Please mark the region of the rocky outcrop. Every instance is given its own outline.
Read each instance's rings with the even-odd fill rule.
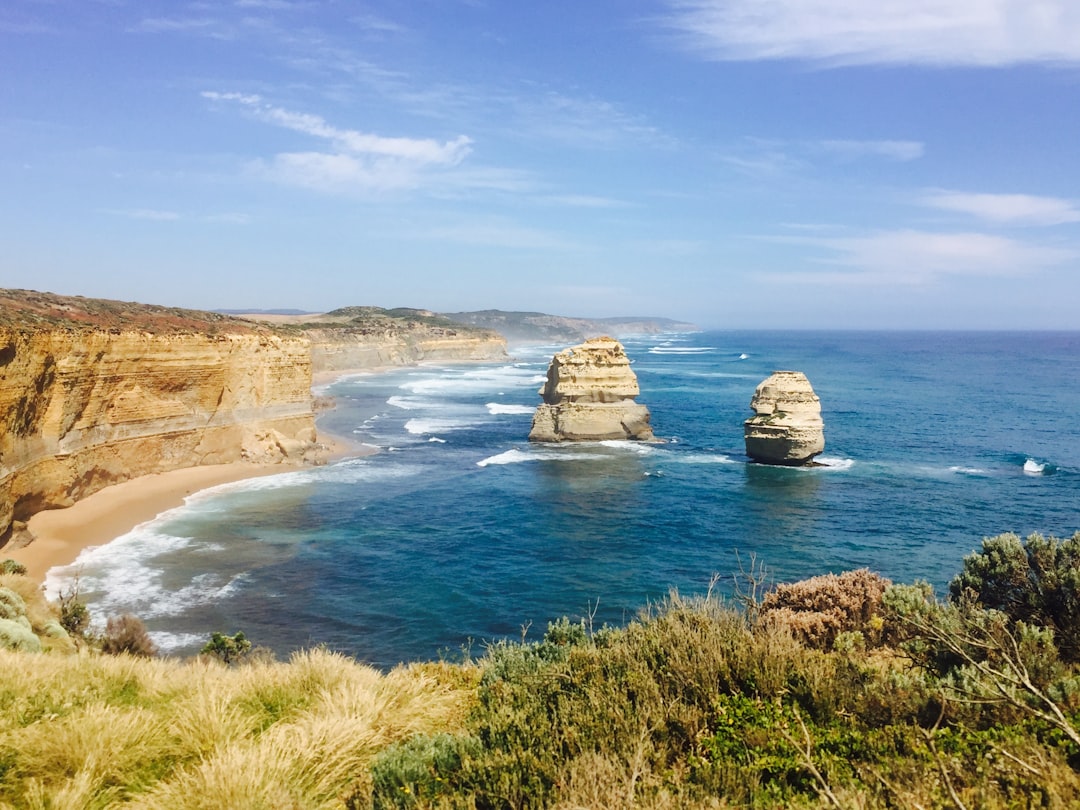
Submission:
[[[804,373],[795,371],[777,371],[757,386],[749,406],[756,414],[744,422],[744,435],[747,455],[753,460],[761,463],[789,466],[798,466],[812,463],[812,459],[825,449],[824,432],[819,399]]]
[[[633,400],[639,393],[639,386],[622,345],[611,337],[599,337],[555,354],[549,366],[545,385],[539,390],[544,402],[535,411],[529,441],[548,442],[624,439],[652,440],[654,436],[649,424],[650,416],[648,409]]]
[[[0,543],[9,539],[13,521],[22,521],[41,509],[66,506],[108,485],[139,476],[192,466],[240,461],[278,462],[309,459],[316,446],[311,391],[311,359],[308,339],[214,314],[0,289]]]

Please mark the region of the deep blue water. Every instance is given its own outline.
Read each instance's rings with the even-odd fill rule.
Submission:
[[[405,660],[429,659],[506,635],[517,637],[529,622],[535,638],[550,619],[596,612],[594,622],[621,623],[674,587],[683,593],[703,593],[714,571],[729,577],[753,553],[778,581],[867,566],[897,581],[929,580],[941,590],[982,538],[1006,531],[1069,535],[1080,528],[1080,333],[988,333],[714,332],[624,340],[661,444],[608,443],[533,447],[525,438],[552,347],[520,350],[513,362],[489,366],[423,367],[344,379],[329,387],[339,406],[319,423],[326,429],[380,447],[378,454],[198,493],[184,506],[79,559],[81,587],[97,617],[129,611],[143,618],[165,650],[195,652],[212,630],[242,631],[280,653],[321,643],[383,667]],[[770,468],[746,463],[741,429],[755,385],[776,368],[805,371],[821,400],[826,429],[825,466],[811,469]],[[51,589],[73,571],[53,571]]]

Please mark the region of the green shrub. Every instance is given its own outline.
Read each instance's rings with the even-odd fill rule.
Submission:
[[[9,588],[4,587],[0,587],[0,618],[12,620],[26,616],[26,604],[22,597]]]
[[[0,646],[9,649],[30,652],[42,652],[42,647],[40,640],[34,633],[28,620],[24,617],[14,619],[0,618]]]
[[[1080,661],[1080,532],[1065,540],[1033,534],[1022,541],[1016,534],[1004,534],[984,540],[982,549],[964,558],[962,571],[950,584],[950,597],[955,603],[964,598],[974,599],[983,607],[1001,611],[1014,621],[1052,629],[1062,659],[1071,662]]]
[[[251,650],[252,644],[245,636],[243,632],[237,632],[231,637],[215,631],[200,653],[215,658],[227,665],[236,663],[243,659]]]
[[[26,566],[19,562],[9,558],[0,562],[0,575],[11,574],[26,576],[27,570]]]
[[[387,808],[414,808],[451,794],[467,791],[467,778],[462,769],[467,758],[479,752],[479,743],[473,738],[440,734],[432,736],[418,736],[402,743],[389,746],[377,755],[371,766],[372,782],[372,807],[376,810]]]

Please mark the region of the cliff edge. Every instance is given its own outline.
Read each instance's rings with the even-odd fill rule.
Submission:
[[[213,313],[17,290],[0,290],[0,543],[6,542],[22,521],[41,509],[64,507],[111,484],[144,475],[199,465],[247,461],[268,462],[309,460],[316,447],[311,390],[311,355],[307,338]]]

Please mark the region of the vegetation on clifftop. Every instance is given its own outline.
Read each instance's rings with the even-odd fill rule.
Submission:
[[[289,662],[226,666],[209,658],[185,663],[120,656],[0,653],[0,806],[9,807],[341,808],[888,807],[963,808],[1064,807],[1080,804],[1080,673],[1067,640],[1048,622],[1078,597],[1071,550],[1080,545],[1080,534],[1068,540],[1003,535],[966,559],[948,600],[937,600],[926,585],[894,585],[865,569],[767,589],[759,566],[737,577],[736,599],[668,597],[622,628],[593,628],[588,619],[553,622],[539,641],[497,641],[475,662],[414,665],[383,674],[324,650],[298,654]]]

